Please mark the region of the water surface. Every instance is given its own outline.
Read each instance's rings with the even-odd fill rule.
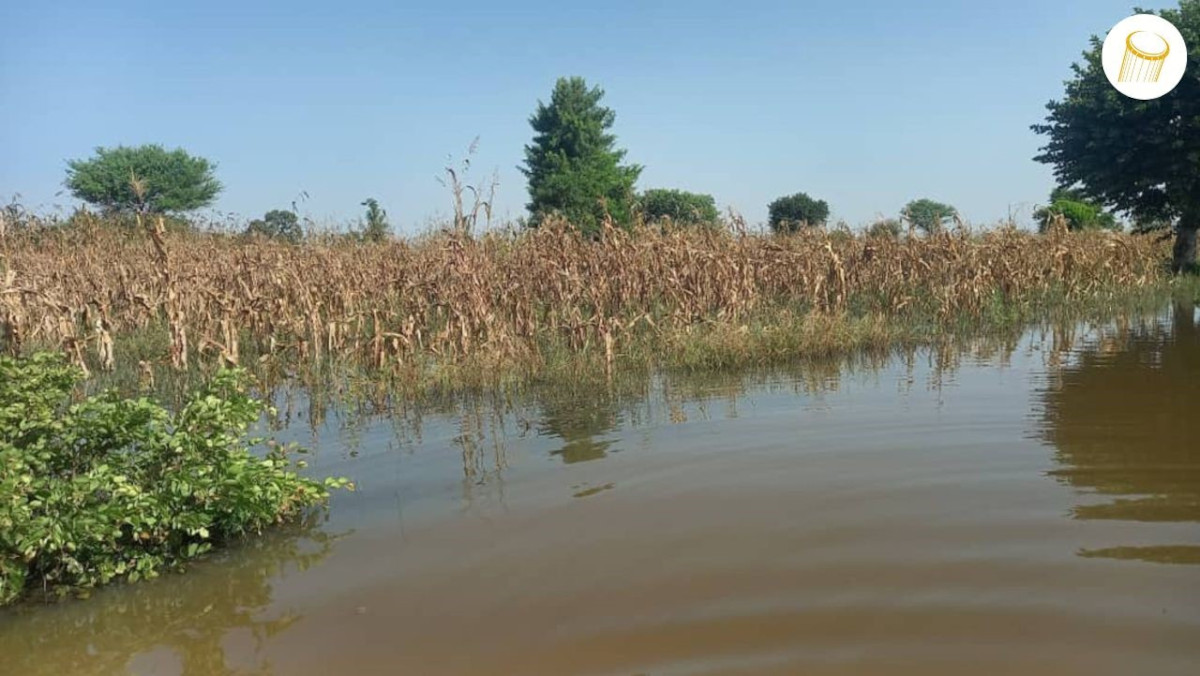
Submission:
[[[213,557],[184,574],[101,590],[85,601],[22,608],[0,616],[0,672],[16,674],[126,673],[139,674],[854,674],[1196,674],[1200,666],[1200,336],[1192,307],[1179,307],[1157,319],[1031,331],[1019,337],[767,372],[693,375],[539,389],[519,395],[474,397],[435,407],[397,409],[386,415],[316,410],[302,396],[281,400],[289,436],[316,448],[311,472],[351,476],[361,491],[336,496],[329,517]]]

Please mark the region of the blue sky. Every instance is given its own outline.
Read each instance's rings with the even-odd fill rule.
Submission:
[[[1053,186],[1049,169],[1030,160],[1041,141],[1028,128],[1039,120],[1092,33],[1101,35],[1132,11],[1129,0],[1059,0],[988,2],[604,2],[219,2],[46,2],[5,2],[0,12],[0,200],[19,194],[23,204],[44,211],[73,204],[62,188],[66,159],[88,156],[94,146],[156,142],[211,158],[226,187],[215,208],[249,218],[290,203],[304,190],[301,211],[324,223],[356,217],[366,196],[379,198],[400,231],[415,232],[449,211],[449,192],[435,180],[450,155],[461,156],[477,135],[474,176],[499,175],[496,214],[514,218],[524,213],[526,186],[518,168],[531,133],[527,119],[560,75],[581,75],[607,90],[606,103],[617,111],[616,133],[630,160],[646,166],[638,187],[674,187],[710,193],[754,222],[765,219],[767,201],[800,190],[829,201],[833,216],[857,225],[897,212],[909,198],[926,196],[955,204],[972,223],[991,224],[1013,210],[1024,219]]]

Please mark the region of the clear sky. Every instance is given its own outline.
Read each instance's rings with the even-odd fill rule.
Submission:
[[[606,103],[618,113],[615,132],[630,161],[645,165],[639,187],[674,187],[709,193],[755,222],[765,219],[767,201],[800,190],[829,201],[833,216],[856,226],[898,211],[908,199],[925,196],[952,203],[973,223],[991,224],[1014,210],[1023,220],[1052,187],[1050,170],[1031,161],[1041,141],[1028,127],[1039,120],[1092,34],[1102,34],[1132,11],[1132,0],[1033,0],[934,2],[710,2],[478,2],[318,2],[6,1],[0,3],[0,200],[19,194],[24,205],[43,211],[73,205],[62,187],[66,159],[88,156],[96,145],[159,143],[213,159],[225,187],[216,210],[251,218],[307,194],[300,211],[324,222],[356,218],[363,198],[377,197],[402,232],[412,232],[449,213],[450,196],[435,179],[451,153],[460,157],[477,135],[480,143],[472,167],[477,178],[499,171],[497,215],[515,218],[524,212],[523,146],[531,139],[528,117],[559,76],[580,75],[607,90]],[[1152,10],[1177,3],[1142,2]]]

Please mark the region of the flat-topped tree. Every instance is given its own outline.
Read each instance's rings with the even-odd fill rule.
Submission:
[[[1052,165],[1058,184],[1076,188],[1085,197],[1128,214],[1136,221],[1169,221],[1174,223],[1176,234],[1172,265],[1177,273],[1195,265],[1200,224],[1200,0],[1182,0],[1178,9],[1136,12],[1157,14],[1176,26],[1188,47],[1186,70],[1176,89],[1157,99],[1142,101],[1126,97],[1109,84],[1101,64],[1102,40],[1094,35],[1081,63],[1072,64],[1074,75],[1066,84],[1064,99],[1048,102],[1046,123],[1033,125],[1033,130],[1049,139],[1035,160]]]
[[[914,199],[906,204],[902,211],[902,217],[913,227],[929,235],[938,233],[958,216],[956,208],[950,205],[926,198]]]
[[[191,156],[182,149],[169,151],[156,144],[135,147],[119,146],[112,148],[97,147],[93,158],[69,160],[65,184],[73,196],[111,213],[177,213],[190,211],[211,205],[224,186],[214,176],[215,165],[204,158]]]
[[[609,132],[615,121],[615,112],[599,104],[605,93],[598,87],[589,88],[583,77],[558,78],[549,104],[539,102],[530,123],[536,133],[531,144],[525,147],[525,163],[521,170],[528,179],[530,199],[531,224],[536,225],[547,215],[558,214],[585,232],[594,232],[607,215],[620,226],[631,223],[635,183],[641,172],[641,166],[621,164],[626,151],[616,148],[616,137]]]

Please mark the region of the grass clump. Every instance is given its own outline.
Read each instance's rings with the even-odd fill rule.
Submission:
[[[58,355],[40,354],[24,359],[0,357],[0,606],[15,601],[33,589],[60,594],[124,579],[131,581],[156,576],[164,568],[177,566],[225,542],[298,517],[327,500],[329,488],[348,484],[343,480],[314,481],[295,474],[287,448],[269,442],[265,456],[250,450],[263,440],[246,437],[249,429],[260,417],[264,405],[249,395],[244,371],[220,370],[175,413],[145,398],[126,399],[109,392],[70,402],[82,373]]]

